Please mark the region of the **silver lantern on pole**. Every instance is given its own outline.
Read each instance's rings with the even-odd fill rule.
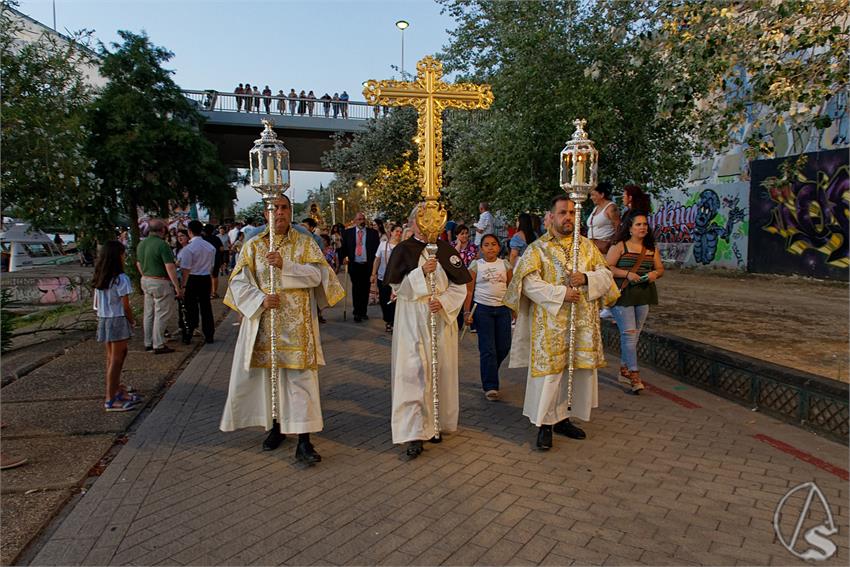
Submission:
[[[278,139],[273,129],[274,123],[269,120],[262,120],[264,127],[261,137],[254,142],[254,146],[249,153],[249,173],[252,188],[260,194],[268,214],[269,252],[276,251],[274,214],[276,200],[284,196],[290,185],[290,156],[282,141]],[[271,378],[272,420],[278,420],[278,390],[277,333],[277,309],[271,309],[270,314],[271,362],[270,374]],[[267,293],[276,295],[278,275],[274,266],[269,265],[269,280],[266,284]]]
[[[560,154],[560,181],[561,187],[575,205],[575,218],[572,243],[570,273],[578,270],[581,213],[583,204],[587,199],[591,190],[597,186],[598,176],[598,154],[593,141],[588,138],[585,129],[586,119],[577,119],[572,122],[576,129]],[[576,319],[577,303],[570,303],[570,320],[568,340],[568,408],[572,407],[573,383],[575,368]]]

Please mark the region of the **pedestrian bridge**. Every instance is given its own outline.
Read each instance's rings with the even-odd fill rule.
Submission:
[[[356,132],[365,130],[368,120],[376,118],[375,110],[379,107],[372,107],[363,102],[352,101],[330,104],[325,108],[324,101],[301,99],[291,100],[285,97],[250,97],[259,100],[259,105],[253,105],[250,113],[245,111],[245,104],[237,105],[237,95],[212,91],[184,90],[182,94],[195,103],[198,110],[206,119],[203,129],[205,135],[217,146],[221,159],[230,167],[248,168],[248,153],[263,129],[261,119],[272,119],[278,136],[290,151],[291,169],[299,171],[329,171],[321,165],[321,156],[333,147],[333,138],[336,133],[341,133],[349,138]],[[294,112],[290,112],[290,102],[295,102]],[[239,97],[243,102],[248,96]],[[334,119],[334,109],[337,115]]]

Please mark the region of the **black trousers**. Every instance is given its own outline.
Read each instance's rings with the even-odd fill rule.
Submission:
[[[392,291],[390,284],[385,284],[380,279],[378,282],[379,298],[383,319],[386,324],[394,325],[395,307],[395,302],[389,303]]]
[[[352,295],[353,313],[355,317],[361,317],[367,315],[367,309],[371,284],[370,280],[371,276],[371,265],[367,263],[362,263],[349,262],[348,269],[352,285]]]
[[[190,341],[193,332],[198,326],[200,313],[200,321],[203,334],[207,341],[212,341],[214,337],[214,322],[210,298],[211,292],[211,275],[190,275],[186,285],[185,295],[183,299],[186,311],[186,325],[183,340]]]

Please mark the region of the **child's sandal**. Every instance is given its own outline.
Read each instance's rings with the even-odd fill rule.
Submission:
[[[120,399],[120,393],[110,400],[104,402],[104,408],[106,412],[121,412],[136,410],[137,402]]]
[[[130,402],[134,404],[138,403],[142,401],[142,396],[119,388],[119,389],[114,399],[118,401],[125,402]]]

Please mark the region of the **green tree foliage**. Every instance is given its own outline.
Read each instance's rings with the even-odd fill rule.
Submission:
[[[385,218],[397,222],[406,222],[414,206],[422,200],[421,191],[418,181],[418,171],[415,163],[405,159],[401,164],[391,168],[381,166],[375,173],[369,187],[369,195],[366,206],[369,210],[381,212]]]
[[[587,118],[587,128],[600,153],[600,177],[614,182],[616,187],[632,181],[657,190],[679,184],[690,165],[691,143],[676,118],[661,120],[655,115],[661,93],[659,78],[668,72],[639,37],[652,24],[645,19],[644,0],[603,0],[591,3],[572,0],[561,2],[530,2],[514,0],[439,0],[458,26],[450,33],[450,43],[442,56],[448,69],[462,73],[464,79],[491,83],[496,98],[492,109],[473,119],[461,120],[458,131],[447,134],[447,170],[449,198],[462,211],[474,211],[479,200],[491,201],[495,208],[513,214],[523,210],[544,208],[550,197],[560,191],[558,184],[559,153],[574,130],[573,119]]]
[[[257,201],[237,211],[235,219],[242,222],[249,222],[253,220],[258,220],[264,223],[264,213],[265,207],[263,201]]]
[[[85,149],[89,132],[86,122],[86,110],[94,95],[81,69],[95,60],[85,44],[89,36],[85,33],[77,34],[66,42],[49,33],[24,41],[26,34],[12,10],[14,4],[5,1],[0,4],[0,81],[3,87],[2,106],[2,164],[3,210],[9,209],[37,227],[60,226],[70,229],[105,230],[111,223],[101,213],[101,182],[95,174],[93,161]]]
[[[661,82],[665,94],[660,109],[663,118],[686,110],[685,119],[706,143],[706,150],[724,150],[730,143],[747,143],[749,157],[754,158],[759,154],[772,155],[773,141],[769,134],[777,123],[789,122],[793,133],[805,132],[812,128],[827,128],[832,120],[822,112],[830,98],[847,89],[848,0],[749,0],[745,2],[720,2],[660,0],[648,9],[647,15],[661,32],[647,38],[669,71]],[[743,139],[738,137],[748,119],[754,122]]]
[[[101,73],[110,80],[90,112],[90,152],[97,157],[97,172],[109,197],[104,204],[107,209],[122,209],[129,219],[134,243],[139,241],[137,218],[140,209],[167,216],[173,204],[196,202],[210,210],[219,210],[235,197],[234,187],[230,184],[231,176],[226,167],[220,162],[214,145],[201,135],[202,118],[190,101],[183,96],[171,77],[172,72],[161,67],[174,55],[166,49],[153,45],[145,34],[118,31],[124,43],[112,45],[112,52],[105,45],[100,45]]]
[[[371,202],[373,187],[380,187],[381,180],[376,181],[377,175],[400,170],[406,164],[410,167],[416,168],[416,148],[413,140],[416,134],[416,112],[411,107],[394,108],[386,115],[378,119],[370,120],[365,131],[355,134],[352,140],[340,135],[336,137],[334,149],[322,157],[323,165],[336,173],[335,179],[321,192],[311,193],[308,202],[316,201],[321,207],[326,220],[330,223],[330,194],[346,199],[346,216],[349,220],[357,211],[367,209],[380,213],[389,211],[366,202],[362,189],[357,188],[357,181],[365,182],[369,187]],[[337,215],[338,222],[342,216]]]

